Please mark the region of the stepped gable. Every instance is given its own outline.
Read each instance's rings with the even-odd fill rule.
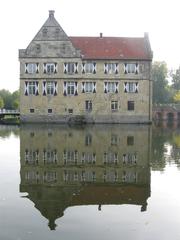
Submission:
[[[80,57],[80,52],[76,50],[72,43],[65,32],[57,21],[54,16],[54,11],[50,10],[49,12],[49,16],[48,18],[34,38],[29,45],[25,50],[20,50],[19,53],[19,57],[26,57],[24,58],[32,57],[36,58],[43,57],[47,58],[50,57],[59,57],[63,58],[76,57]]]

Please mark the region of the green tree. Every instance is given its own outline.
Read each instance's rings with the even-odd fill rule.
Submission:
[[[3,89],[1,90],[0,91],[0,98],[2,98],[4,103],[4,108],[9,109],[18,109],[19,107],[19,90],[12,93],[7,90]]]
[[[174,72],[171,73],[172,81],[172,88],[176,90],[180,90],[180,65],[179,68],[173,73]]]
[[[3,89],[1,90],[0,91],[0,97],[3,99],[4,103],[4,108],[8,109],[12,109],[12,105],[11,102],[12,104],[11,93],[7,90]]]
[[[168,81],[167,79],[168,75],[168,71],[167,66],[165,62],[154,62],[152,66],[152,70],[153,88],[153,103],[166,103],[170,102],[171,97],[171,93],[170,89],[168,85]]]
[[[18,109],[19,107],[19,103],[20,99],[19,101],[20,97],[20,94],[18,89],[17,91],[13,92],[12,95],[12,108],[14,109]]]
[[[1,96],[0,98],[0,109],[4,107],[4,102]]]
[[[180,103],[180,90],[178,91],[174,94],[173,99],[175,103]]]

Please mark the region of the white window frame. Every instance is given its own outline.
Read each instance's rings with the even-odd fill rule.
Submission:
[[[75,95],[76,87],[76,86],[75,82],[69,82],[65,83],[67,84],[67,95],[70,96]]]
[[[125,83],[124,84],[124,91],[128,93],[138,93],[138,83],[136,82],[127,82]]]
[[[49,81],[47,81],[46,84],[46,89],[47,95],[54,95],[55,87],[55,82]]]
[[[94,64],[92,62],[89,62],[85,63],[85,72],[88,73],[93,73],[94,69]]]
[[[84,91],[87,93],[92,93],[94,89],[94,83],[92,82],[85,82],[84,85]]]
[[[32,74],[38,73],[39,72],[39,68],[37,67],[40,66],[36,63],[26,63],[25,66],[25,73]]]
[[[52,74],[57,73],[57,63],[45,63],[44,66],[44,73],[48,74]]]
[[[139,72],[139,64],[137,63],[125,63],[124,66],[124,73],[127,74],[138,74]]]
[[[111,100],[111,110],[114,111],[118,111],[118,101],[117,100],[113,100],[112,102]]]
[[[91,112],[92,110],[92,100],[86,100],[85,103],[85,109],[87,112]]]
[[[39,95],[39,83],[36,81],[27,81],[29,82],[25,82],[25,95],[27,96],[32,95],[36,96]]]
[[[56,96],[57,94],[57,87],[58,89],[57,81],[43,81],[42,86],[42,90],[43,96],[50,95],[48,96],[52,95]]]
[[[104,66],[104,73],[107,74],[117,74],[119,72],[118,69],[118,63],[105,63]]]
[[[104,86],[105,93],[117,93],[118,91],[118,83],[116,82],[106,82],[105,81]]]
[[[68,62],[64,63],[64,73],[67,74],[77,74],[78,72],[78,63],[76,62]]]
[[[86,73],[89,74],[87,73],[91,74],[95,74],[96,72],[96,62],[85,62],[87,63],[82,63],[82,73]]]

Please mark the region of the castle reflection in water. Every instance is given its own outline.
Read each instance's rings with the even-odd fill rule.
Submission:
[[[141,211],[145,211],[147,207],[147,200],[150,195],[150,167],[151,137],[151,128],[147,125],[96,125],[81,127],[73,127],[54,125],[26,125],[21,127],[20,134],[20,154],[21,168],[20,172],[21,176],[20,192],[27,192],[30,200],[34,202],[36,208],[40,211],[42,215],[48,219],[50,229],[55,229],[56,225],[55,220],[63,216],[64,210],[70,206],[91,205],[97,205],[97,209],[101,211],[101,205],[106,204],[132,204],[141,206]]]

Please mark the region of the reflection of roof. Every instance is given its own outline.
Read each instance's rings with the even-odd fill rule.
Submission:
[[[151,59],[152,57],[150,53],[148,48],[146,39],[144,38],[138,38],[118,37],[71,37],[69,38],[73,44],[75,48],[81,50],[81,55],[86,59]]]
[[[58,218],[63,217],[65,209],[71,206],[90,205],[116,204],[129,204],[142,205],[141,211],[146,210],[147,200],[150,195],[150,190],[149,185],[145,185],[141,186],[137,185],[89,185],[81,187],[53,187],[38,185],[24,185],[20,184],[20,192],[28,192],[28,198],[34,202],[35,206],[41,213],[45,217],[49,220],[49,226],[51,230],[54,230],[56,226],[55,221]]]

